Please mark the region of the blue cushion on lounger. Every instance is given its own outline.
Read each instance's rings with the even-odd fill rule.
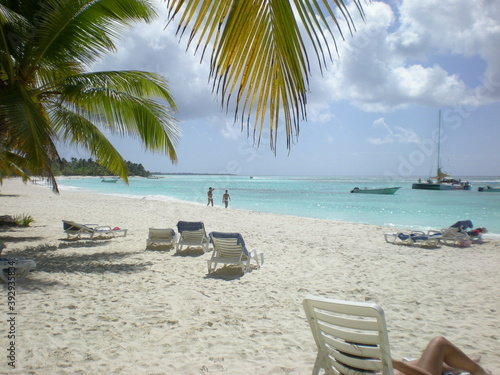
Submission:
[[[202,229],[204,229],[204,225],[203,222],[192,222],[180,221],[177,223],[177,227],[179,232],[186,231],[194,231]]]
[[[416,241],[425,241],[429,239],[429,237],[425,235],[411,234],[399,233],[398,236],[398,238],[404,241],[405,241],[411,238],[411,240]]]
[[[461,229],[461,228],[465,229],[469,228],[473,228],[473,223],[470,221],[472,220],[462,220],[464,221],[459,221],[454,224],[450,227],[455,228]]]

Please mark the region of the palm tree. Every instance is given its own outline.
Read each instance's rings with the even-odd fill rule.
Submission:
[[[235,95],[235,123],[241,112],[242,127],[246,122],[247,132],[253,126],[253,136],[260,141],[264,125],[268,121],[270,128],[270,146],[275,150],[281,114],[284,118],[287,145],[289,149],[293,135],[299,132],[299,121],[306,118],[306,97],[310,68],[305,39],[309,38],[321,69],[327,62],[327,57],[331,58],[330,43],[337,49],[332,27],[336,27],[343,38],[339,22],[343,19],[350,32],[355,28],[344,0],[222,0],[214,1],[192,0],[165,0],[169,11],[169,24],[178,16],[177,33],[182,36],[188,33],[188,45],[196,42],[196,50],[203,57],[208,47],[212,46],[210,61],[210,77],[213,82],[213,90],[221,95],[222,105],[227,107]],[[352,0],[363,19],[364,15],[360,0]],[[335,8],[341,15],[340,21],[334,14]]]
[[[150,22],[157,15],[149,1],[139,0],[0,0],[0,173],[0,183],[3,173],[14,173],[26,176],[24,171],[49,177],[55,192],[58,187],[49,164],[59,156],[55,145],[58,140],[82,147],[100,164],[127,181],[127,169],[125,161],[105,136],[106,131],[140,138],[146,149],[167,154],[172,161],[176,161],[175,145],[178,138],[178,129],[172,113],[177,109],[165,79],[157,74],[135,71],[88,72],[90,65],[105,54],[115,49],[115,42],[125,28],[138,21]]]

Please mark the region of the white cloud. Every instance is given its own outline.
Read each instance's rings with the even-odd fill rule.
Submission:
[[[312,95],[314,101],[348,100],[353,104],[366,111],[387,111],[404,108],[413,105],[438,106],[475,105],[487,104],[500,99],[500,49],[497,44],[500,39],[500,1],[479,0],[474,2],[463,0],[403,0],[396,12],[387,4],[379,1],[365,5],[366,23],[356,19],[357,33],[338,44],[340,57],[325,75],[325,79],[319,79],[313,84],[318,86],[321,94],[328,93],[328,97]],[[484,76],[481,86],[469,88],[457,72],[448,72],[445,67],[438,64],[435,59],[445,55],[464,63],[463,70],[469,72],[477,67],[466,66],[469,57],[478,57],[487,63],[485,71],[476,71],[477,77]],[[357,11],[351,8],[351,14],[356,15]]]
[[[484,0],[404,0],[390,4],[375,0],[364,5],[366,20],[362,21],[356,8],[349,9],[357,29],[352,35],[345,33],[346,41],[337,40],[340,56],[323,76],[313,66],[312,91],[308,99],[308,118],[309,122],[326,123],[336,122],[331,102],[346,101],[365,111],[383,112],[406,108],[413,105],[434,106],[482,105],[500,99],[500,50],[497,45],[500,38],[500,2]],[[117,54],[108,57],[96,67],[104,69],[138,69],[156,72],[164,75],[168,80],[179,110],[176,116],[181,122],[196,120],[209,121],[213,124],[224,124],[234,118],[232,108],[224,111],[208,80],[209,70],[207,61],[200,64],[200,54],[195,56],[193,50],[186,51],[186,37],[179,42],[179,37],[174,35],[175,23],[165,28],[166,23],[165,4],[158,0],[159,17],[153,24],[139,24],[120,41]],[[468,87],[456,72],[449,72],[433,60],[436,54],[451,54],[458,58],[478,56],[486,62],[486,70],[476,73],[484,76],[484,87]],[[230,133],[225,126],[217,126],[226,138]]]
[[[385,136],[381,138],[368,138],[367,141],[372,144],[378,145],[382,144],[403,143],[416,143],[420,142],[420,139],[416,133],[411,130],[403,128],[399,126],[395,126],[393,130],[386,122],[384,118],[379,118],[373,122],[372,127],[383,129]]]
[[[241,126],[232,122],[230,122],[226,120],[225,122],[224,120],[224,125],[220,126],[220,131],[223,137],[227,139],[235,140],[243,138],[246,136],[246,131],[243,135],[241,128]]]

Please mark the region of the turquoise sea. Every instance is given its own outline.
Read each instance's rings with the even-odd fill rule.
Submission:
[[[102,183],[100,178],[59,178],[60,189],[79,189],[100,193],[155,200],[177,200],[206,205],[208,187],[214,187],[214,205],[222,206],[222,195],[227,188],[231,197],[229,209],[240,209],[333,220],[417,229],[440,229],[449,226],[459,220],[471,219],[475,227],[486,227],[490,234],[500,235],[500,193],[484,193],[476,191],[478,187],[487,185],[500,186],[500,177],[462,177],[463,181],[468,180],[472,185],[472,191],[431,191],[410,189],[416,178],[354,177],[252,176],[184,175],[163,175],[156,179],[131,178],[128,185],[120,181],[116,183]],[[349,192],[355,187],[391,187],[401,186],[400,190],[393,195],[352,194]]]

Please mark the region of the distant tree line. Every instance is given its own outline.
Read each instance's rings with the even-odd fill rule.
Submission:
[[[79,159],[73,158],[69,161],[63,158],[59,161],[54,162],[51,167],[55,175],[72,176],[78,175],[85,176],[110,176],[114,174],[109,171],[91,159]],[[142,164],[138,164],[126,161],[128,172],[128,176],[135,176],[148,177],[152,174],[144,168]]]

